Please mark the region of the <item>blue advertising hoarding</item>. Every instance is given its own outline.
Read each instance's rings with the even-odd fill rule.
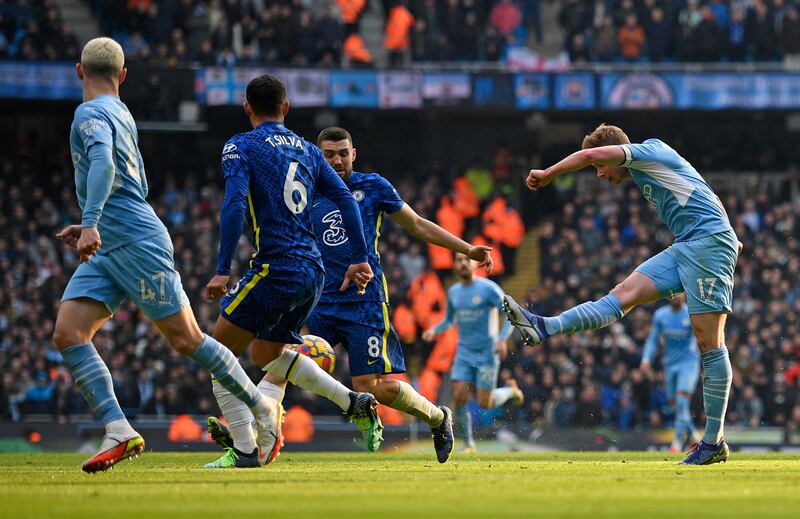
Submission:
[[[473,103],[477,106],[511,107],[515,106],[515,95],[512,75],[506,74],[477,74],[473,76]]]
[[[800,109],[800,74],[776,72],[744,73],[698,73],[655,73],[605,74],[600,77],[601,107],[607,109],[692,109],[707,110],[730,109]]]
[[[58,100],[82,100],[82,83],[77,77],[74,64],[27,63],[23,62],[0,62],[0,97],[5,98]]]
[[[595,82],[593,73],[563,73],[555,75],[554,86],[554,106],[557,109],[570,110],[588,110],[596,108]]]
[[[370,71],[332,71],[330,82],[330,106],[339,107],[378,108],[378,87],[377,74]]]
[[[516,107],[520,109],[548,109],[551,105],[551,75],[542,73],[522,73],[514,75],[514,83]]]

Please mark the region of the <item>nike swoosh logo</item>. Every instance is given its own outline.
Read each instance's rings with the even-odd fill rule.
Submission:
[[[368,365],[372,365],[380,360],[381,359],[375,359],[367,362]]]

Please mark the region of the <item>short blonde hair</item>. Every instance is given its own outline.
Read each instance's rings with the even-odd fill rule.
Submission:
[[[85,74],[91,77],[100,77],[112,80],[116,79],[120,71],[124,66],[124,53],[122,47],[113,39],[106,37],[100,37],[90,40],[84,47],[81,54],[81,63]]]
[[[591,133],[585,136],[582,142],[582,149],[594,148],[603,146],[619,144],[630,144],[630,140],[623,130],[619,127],[602,123]]]

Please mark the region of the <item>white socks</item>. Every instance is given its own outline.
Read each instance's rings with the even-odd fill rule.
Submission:
[[[287,380],[299,387],[313,392],[330,400],[336,404],[346,413],[350,406],[350,390],[319,367],[312,359],[291,350],[284,349],[280,356],[266,366],[263,370]]]
[[[116,439],[127,439],[137,435],[138,434],[129,423],[127,419],[123,418],[123,419],[114,420],[105,425],[106,435],[114,437]]]
[[[285,387],[281,387],[270,382],[265,379],[262,379],[257,386],[262,395],[275,401],[281,404],[285,395]]]
[[[212,380],[213,392],[219,407],[228,423],[228,428],[234,441],[234,446],[240,451],[248,454],[252,452],[256,447],[255,435],[253,426],[254,420],[254,415],[247,405],[231,393],[215,380]]]
[[[400,390],[395,400],[388,405],[393,408],[414,416],[420,418],[432,428],[436,427],[441,424],[444,417],[444,412],[413,389],[413,387],[407,383],[402,381],[397,381],[400,386]]]

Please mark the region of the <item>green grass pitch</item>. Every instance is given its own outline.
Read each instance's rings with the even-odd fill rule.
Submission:
[[[703,467],[677,467],[678,456],[655,453],[481,453],[469,455],[455,453],[448,463],[440,466],[431,454],[381,453],[325,453],[303,454],[284,452],[273,465],[257,470],[203,470],[200,465],[214,458],[207,453],[146,453],[138,460],[120,462],[115,470],[91,476],[81,473],[82,454],[0,454],[0,517],[63,518],[93,517],[148,518],[273,518],[316,517],[324,519],[347,517],[352,519],[386,517],[492,517],[690,518],[695,519],[728,518],[800,517],[800,454],[732,454],[729,463]]]

